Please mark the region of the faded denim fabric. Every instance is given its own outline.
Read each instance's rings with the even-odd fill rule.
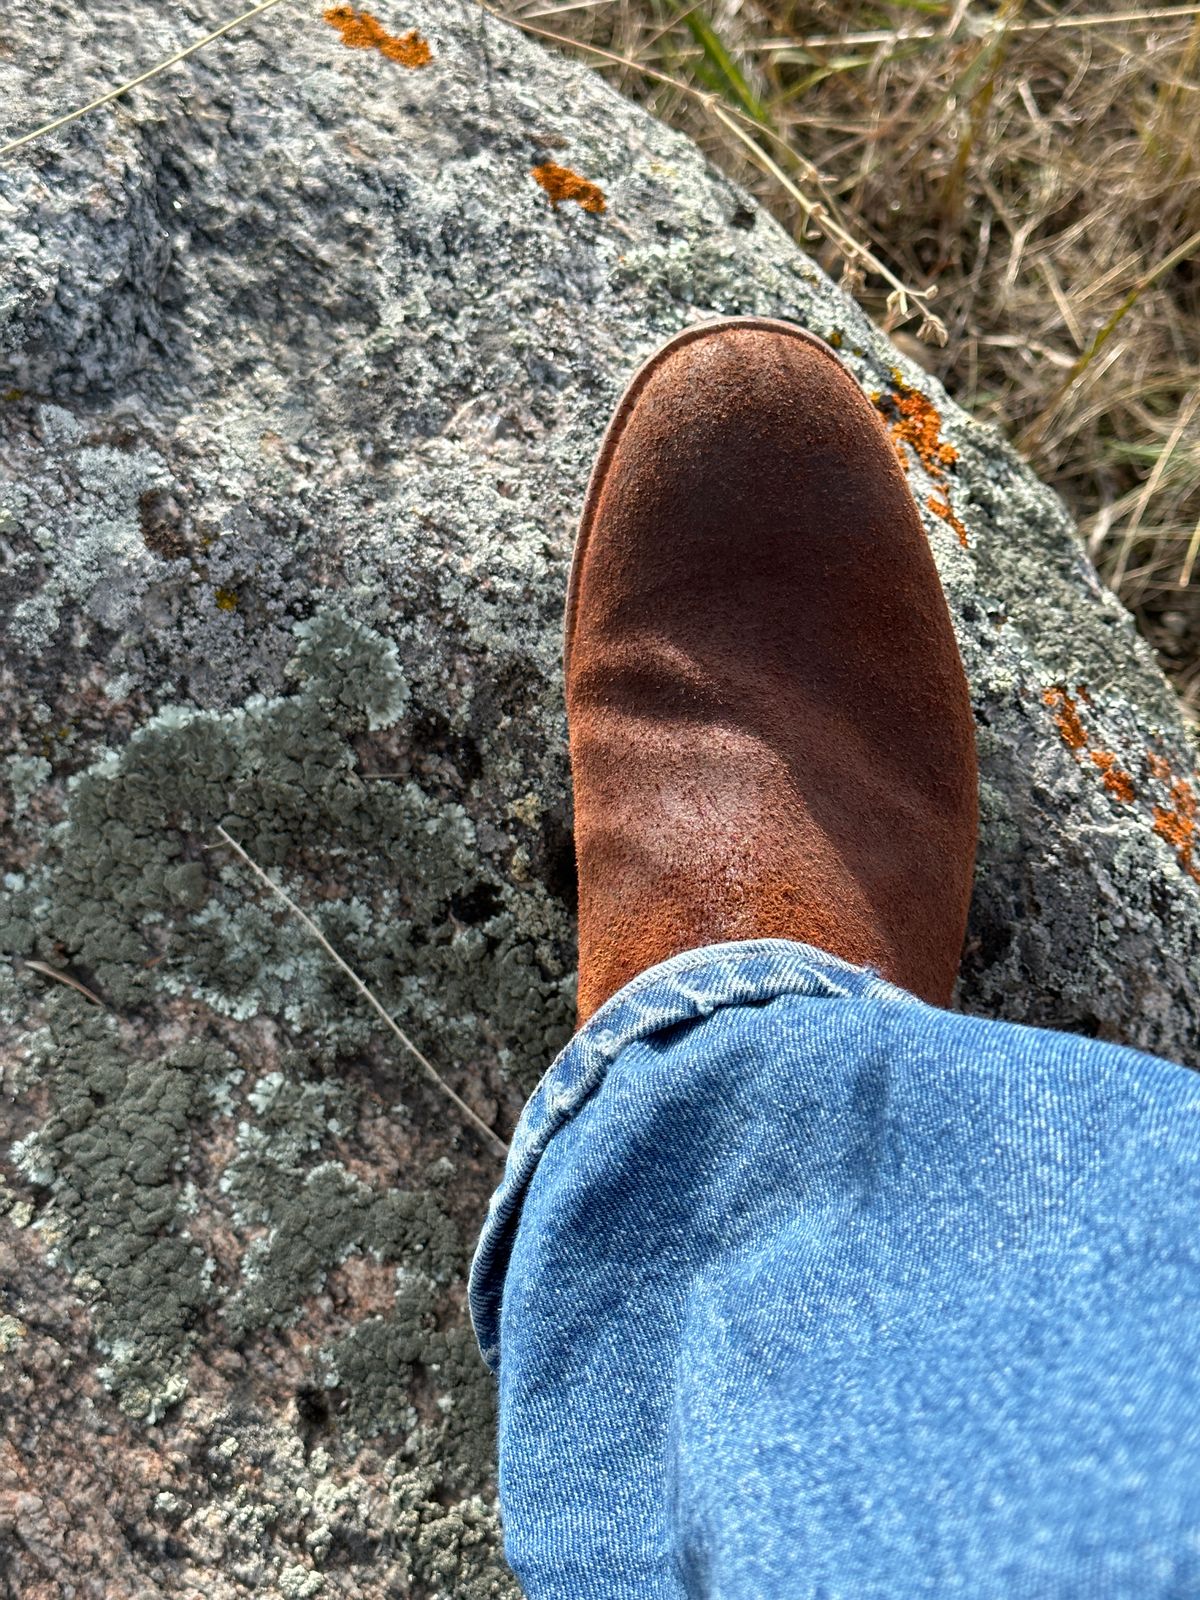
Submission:
[[[1143,1053],[1082,1037],[948,1013],[810,945],[763,939],[694,949],[643,972],[597,1011],[555,1060],[525,1109],[472,1266],[471,1311],[482,1351],[499,1378],[500,1493],[508,1557],[530,1600],[886,1600],[1111,1600],[1200,1598],[1200,1073]]]

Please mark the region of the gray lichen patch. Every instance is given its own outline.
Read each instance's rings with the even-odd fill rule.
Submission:
[[[447,1483],[467,1488],[488,1473],[496,1422],[494,1386],[480,1364],[472,1333],[459,1312],[447,1318],[445,1299],[437,1283],[423,1267],[399,1270],[393,1305],[388,1312],[365,1318],[342,1337],[325,1345],[318,1355],[323,1385],[335,1393],[348,1423],[363,1439],[388,1434],[403,1436],[408,1456],[438,1462]]]
[[[301,1082],[277,1072],[259,1081],[246,1097],[259,1116],[239,1126],[237,1156],[225,1167],[220,1184],[238,1223],[266,1229],[242,1255],[241,1282],[222,1310],[231,1331],[238,1334],[291,1322],[333,1267],[357,1251],[395,1268],[397,1285],[388,1315],[367,1318],[319,1352],[321,1383],[337,1391],[346,1422],[360,1435],[410,1434],[417,1423],[411,1397],[416,1376],[439,1371],[449,1360],[456,1335],[443,1331],[446,1286],[466,1270],[466,1245],[430,1193],[370,1188],[333,1159],[304,1164],[331,1136],[354,1127],[358,1113],[348,1089],[334,1081]],[[469,1382],[458,1386],[457,1406],[469,1416],[472,1438],[488,1437],[491,1401],[490,1384],[483,1384],[483,1416],[476,1415],[481,1400]],[[475,1448],[469,1460],[475,1474],[488,1469]],[[439,1436],[431,1458],[452,1461]],[[442,1382],[455,1386],[451,1373]]]
[[[346,1572],[385,1572],[378,1592],[459,1600],[519,1600],[521,1590],[496,1556],[501,1536],[494,1502],[479,1494],[448,1492],[436,1467],[407,1453],[360,1448],[346,1458],[320,1444],[306,1453],[295,1435],[246,1410],[207,1418],[197,1426],[197,1457],[209,1470],[209,1494],[196,1500],[173,1495],[157,1511],[153,1522],[189,1551],[197,1573],[211,1566],[250,1592],[348,1594]]]
[[[284,1051],[271,1070],[250,1077],[220,1046],[192,1043],[144,1060],[126,1028],[72,994],[50,993],[38,1048],[38,1079],[52,1106],[40,1130],[14,1150],[15,1169],[38,1196],[36,1229],[90,1311],[102,1362],[97,1371],[125,1413],[192,1440],[215,1373],[189,1359],[216,1309],[232,1341],[288,1324],[321,1288],[328,1268],[355,1251],[391,1264],[395,1287],[387,1317],[362,1319],[304,1359],[302,1395],[328,1395],[321,1414],[338,1418],[338,1431],[306,1461],[295,1435],[253,1421],[243,1407],[204,1428],[205,1445],[189,1475],[151,1498],[141,1537],[181,1539],[196,1560],[208,1556],[244,1583],[290,1582],[324,1593],[327,1574],[378,1549],[421,1584],[448,1581],[455,1595],[501,1596],[516,1593],[494,1563],[500,1534],[494,1508],[476,1492],[490,1477],[495,1420],[492,1385],[450,1288],[466,1270],[465,1244],[434,1198],[455,1173],[443,1157],[429,1192],[367,1186],[328,1154],[335,1143],[358,1151],[363,1089],[338,1077],[312,1077],[300,1052]],[[214,1288],[211,1263],[188,1236],[190,1171],[212,1158],[214,1119],[237,1124],[236,1154],[221,1166],[215,1197],[242,1242],[239,1276]],[[368,1438],[402,1449],[366,1482],[346,1470]],[[397,1549],[394,1532],[412,1522],[421,1534]],[[15,1318],[0,1329],[14,1349],[24,1326]],[[308,1399],[297,1423],[306,1431],[313,1407]]]
[[[433,1319],[438,1295],[432,1281],[417,1274],[405,1274],[397,1291],[395,1311],[363,1319],[345,1335],[323,1346],[319,1358],[322,1380],[327,1390],[340,1391],[346,1402],[346,1419],[359,1435],[368,1439],[379,1433],[399,1434],[417,1444],[418,1413],[413,1401],[416,1376],[437,1358]]]
[[[337,1162],[324,1162],[301,1175],[289,1164],[274,1168],[269,1151],[248,1138],[243,1153],[226,1171],[222,1183],[243,1213],[267,1224],[270,1231],[247,1250],[242,1261],[243,1285],[223,1312],[235,1334],[286,1321],[319,1286],[326,1271],[353,1249],[369,1250],[382,1261],[419,1262],[433,1277],[445,1284],[451,1267],[462,1265],[455,1231],[430,1196],[394,1190],[378,1192],[356,1180]]]
[[[432,1495],[429,1471],[396,1471],[388,1486],[388,1515],[400,1556],[400,1572],[413,1589],[434,1595],[461,1596],[463,1600],[519,1600],[522,1592],[512,1575],[488,1560],[489,1547],[495,1544],[499,1530],[494,1511],[477,1495],[448,1506],[440,1506]]]
[[[224,826],[263,868],[302,868],[284,882],[303,901],[308,883],[325,873],[337,888],[320,909],[323,932],[394,1010],[402,1009],[453,1060],[477,1048],[479,1015],[510,1013],[516,1033],[545,1032],[547,1003],[561,1029],[566,1009],[550,949],[538,943],[538,919],[550,934],[541,885],[515,892],[489,872],[478,856],[473,823],[460,803],[430,798],[416,783],[366,780],[357,772],[353,736],[386,728],[401,738],[410,692],[393,643],[329,610],[301,625],[292,668],[299,692],[220,713],[170,706],[68,784],[68,817],[48,838],[41,865],[14,889],[1,917],[4,942],[13,951],[72,961],[117,1006],[162,993],[193,996],[234,1018],[274,1015],[335,1049],[363,1045],[378,1029],[311,934],[219,847],[216,826]],[[486,906],[485,916],[460,923],[455,907]],[[546,1001],[530,1018],[530,997],[541,993]]]
[[[28,1180],[49,1189],[53,1200],[36,1224],[47,1240],[49,1260],[69,1272],[75,1289],[92,1305],[95,1342],[105,1358],[99,1374],[124,1411],[152,1423],[185,1394],[196,1319],[208,1302],[206,1261],[188,1237],[180,1205],[180,1172],[210,1075],[225,1063],[221,1050],[191,1042],[153,1060],[137,1060],[110,1017],[67,1000],[50,1004],[52,1038],[46,1041],[42,1075],[52,1094],[52,1113],[41,1128],[13,1149],[13,1160]]]

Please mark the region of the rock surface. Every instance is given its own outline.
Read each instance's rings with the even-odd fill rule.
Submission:
[[[0,911],[3,1096],[0,1179],[0,1577],[21,1596],[509,1596],[494,1501],[492,1392],[464,1317],[464,1273],[497,1163],[424,1081],[307,931],[218,838],[221,825],[303,906],[472,1107],[503,1134],[570,1029],[574,986],[571,817],[559,652],[565,570],[587,470],[613,401],[638,360],[687,321],[720,312],[784,315],[831,339],[891,424],[926,516],[974,692],[982,772],[981,857],[958,1002],[966,1010],[1096,1034],[1200,1064],[1200,861],[1192,857],[1196,757],[1164,681],[1119,604],[1101,588],[1055,496],[890,345],[782,232],[690,146],[579,69],[470,6],[405,2],[376,8],[382,31],[426,39],[380,50],[306,5],[280,6],[117,103],[0,161],[0,646],[5,897]],[[0,47],[0,141],[93,96],[226,20],[217,5],[9,0]],[[555,203],[530,172],[550,162],[597,186]]]

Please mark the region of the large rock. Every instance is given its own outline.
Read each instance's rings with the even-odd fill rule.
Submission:
[[[312,8],[281,6],[125,99],[0,161],[0,517],[6,877],[0,998],[5,1070],[0,1358],[4,1383],[0,1572],[21,1596],[507,1595],[493,1496],[491,1387],[464,1320],[464,1269],[497,1167],[312,938],[217,836],[222,825],[297,899],[477,1113],[505,1132],[572,1023],[574,859],[559,651],[565,568],[586,474],[612,402],[638,360],[689,319],[741,311],[794,318],[831,340],[892,425],[926,515],[973,689],[983,778],[980,867],[959,999],[964,1009],[1120,1039],[1195,1063],[1200,1056],[1200,868],[1192,853],[1194,751],[1149,652],[1095,576],[1055,496],[897,351],[745,195],[601,81],[472,8],[403,3],[379,15],[397,35],[415,26],[432,50],[354,48]],[[0,127],[13,135],[171,52],[217,21],[137,0],[10,0],[0,52]],[[530,170],[550,161],[600,186],[555,205]]]

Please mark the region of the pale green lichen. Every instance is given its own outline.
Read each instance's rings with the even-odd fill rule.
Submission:
[[[453,1596],[455,1600],[520,1600],[522,1592],[511,1572],[500,1570],[488,1554],[499,1534],[494,1510],[475,1495],[447,1507],[437,1502],[435,1473],[419,1469],[397,1472],[390,1482],[388,1498],[389,1524],[398,1556],[399,1576],[412,1585],[423,1584],[431,1594]]]
[[[405,1471],[430,1469],[404,1500],[423,1530],[410,1556],[415,1581],[432,1583],[453,1571],[459,1595],[497,1595],[495,1514],[469,1498],[493,1474],[494,1394],[452,1290],[466,1273],[468,1246],[429,1189],[373,1188],[332,1158],[329,1144],[358,1125],[363,1091],[338,1065],[378,1040],[378,1026],[319,946],[216,839],[220,823],[304,903],[314,882],[339,891],[313,908],[325,932],[427,1048],[450,1060],[476,1052],[481,1018],[513,1017],[513,1034],[566,1030],[570,975],[544,969],[563,924],[541,884],[508,885],[481,859],[475,824],[463,805],[412,780],[370,781],[360,775],[356,739],[381,729],[403,743],[412,690],[394,644],[333,608],[296,629],[291,694],[252,697],[231,711],[164,706],[117,751],[103,751],[66,786],[66,814],[29,872],[13,875],[2,930],[8,947],[67,967],[122,1010],[177,997],[234,1022],[267,1017],[283,1031],[271,1071],[247,1076],[245,1063],[215,1051],[194,1082],[170,1057],[139,1061],[115,1044],[117,1024],[73,994],[52,998],[53,1036],[28,1069],[49,1087],[51,1118],[19,1151],[25,1177],[51,1186],[38,1223],[92,1308],[103,1378],[127,1411],[153,1421],[185,1393],[194,1324],[215,1307],[235,1339],[289,1327],[338,1266],[360,1251],[397,1273],[392,1306],[313,1349],[312,1392],[329,1394],[346,1438],[405,1437]],[[244,1244],[233,1284],[186,1234],[200,1201],[181,1168],[196,1130],[215,1118],[233,1118],[235,1149],[216,1187]],[[225,1493],[234,1571],[264,1572],[253,1541],[273,1538],[277,1508]],[[338,1539],[334,1523],[312,1531],[314,1557],[331,1552]],[[434,1393],[432,1415],[418,1419],[413,1389]],[[16,984],[6,968],[14,1013],[33,975]],[[95,1077],[114,1087],[102,1106],[94,1103]],[[410,1075],[402,1056],[393,1067],[400,1088]],[[466,1512],[439,1498],[464,1493]],[[232,1469],[216,1442],[210,1461]]]
[[[52,771],[50,763],[41,756],[9,756],[3,764],[12,798],[12,809],[14,818],[21,818],[28,808],[30,801],[50,776]]]
[[[28,1331],[25,1325],[16,1318],[6,1313],[0,1313],[0,1356],[13,1347],[26,1337]]]
[[[322,1593],[325,1587],[325,1580],[320,1574],[299,1565],[292,1565],[281,1569],[276,1581],[279,1592],[284,1600],[311,1600]]]
[[[77,609],[92,622],[118,630],[136,613],[161,564],[146,546],[139,523],[138,501],[148,487],[170,482],[160,458],[147,448],[132,452],[84,445],[85,424],[62,406],[44,405],[39,411],[46,449],[71,453],[74,467],[76,497],[50,521],[42,521],[29,528],[42,578],[35,590],[14,605],[7,624],[14,644],[31,654],[43,650],[57,631],[63,609]],[[7,510],[14,521],[24,521],[29,515],[31,497],[9,491]]]
[[[349,729],[361,714],[369,730],[383,728],[398,722],[409,705],[409,688],[399,661],[396,645],[365,628],[326,615],[297,624],[294,632],[301,641],[295,660],[298,673],[307,680],[307,697],[335,725]]]

